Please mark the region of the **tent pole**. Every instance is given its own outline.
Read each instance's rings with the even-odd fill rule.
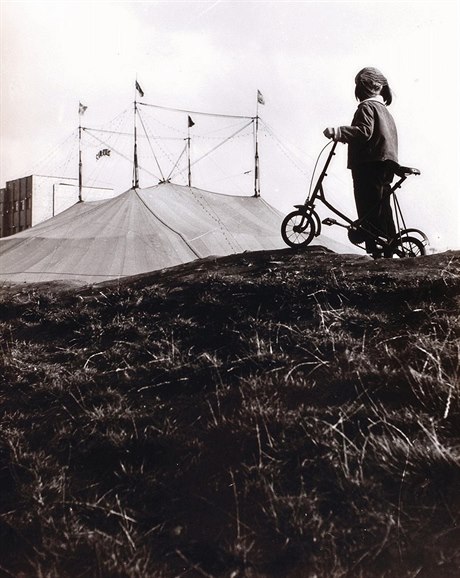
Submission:
[[[133,180],[132,184],[133,188],[138,188],[139,186],[138,166],[137,145],[137,124],[136,120],[137,116],[137,101],[135,98],[134,105],[134,161],[133,176]]]
[[[259,164],[258,141],[258,120],[259,122],[258,109],[255,119],[255,157],[254,180],[254,196],[259,198],[260,194],[260,189],[259,168]]]
[[[82,203],[82,161],[81,142],[81,134],[82,130],[81,123],[81,116],[79,113],[79,192],[78,201]]]
[[[190,126],[188,129],[187,145],[188,165],[188,186],[191,187],[191,143],[190,130]]]

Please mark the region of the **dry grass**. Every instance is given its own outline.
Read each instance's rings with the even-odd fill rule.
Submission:
[[[303,253],[286,250],[214,259],[82,290],[24,285],[1,289],[0,330],[2,334],[0,454],[0,572],[6,576],[136,578],[340,578],[454,578],[460,573],[460,403],[458,333],[460,253],[454,252],[406,260],[378,262],[320,251]]]

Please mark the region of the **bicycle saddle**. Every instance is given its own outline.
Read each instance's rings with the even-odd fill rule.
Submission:
[[[419,169],[397,165],[394,170],[395,174],[401,177],[405,177],[411,175],[419,175],[421,174]]]

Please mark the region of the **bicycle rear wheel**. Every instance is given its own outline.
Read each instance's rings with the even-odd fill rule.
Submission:
[[[402,236],[394,242],[392,247],[394,252],[394,256],[400,258],[416,257],[425,255],[426,253],[424,243],[418,239],[414,237],[408,236]]]
[[[298,247],[307,246],[312,240],[316,231],[316,226],[311,214],[307,214],[304,212],[299,210],[291,213],[286,216],[282,223],[281,230],[282,238],[287,245],[291,247]]]

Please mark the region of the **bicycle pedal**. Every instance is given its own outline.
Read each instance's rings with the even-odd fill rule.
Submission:
[[[331,218],[324,218],[326,219],[322,220],[322,224],[329,226],[331,226],[337,224],[338,224],[336,220]]]

